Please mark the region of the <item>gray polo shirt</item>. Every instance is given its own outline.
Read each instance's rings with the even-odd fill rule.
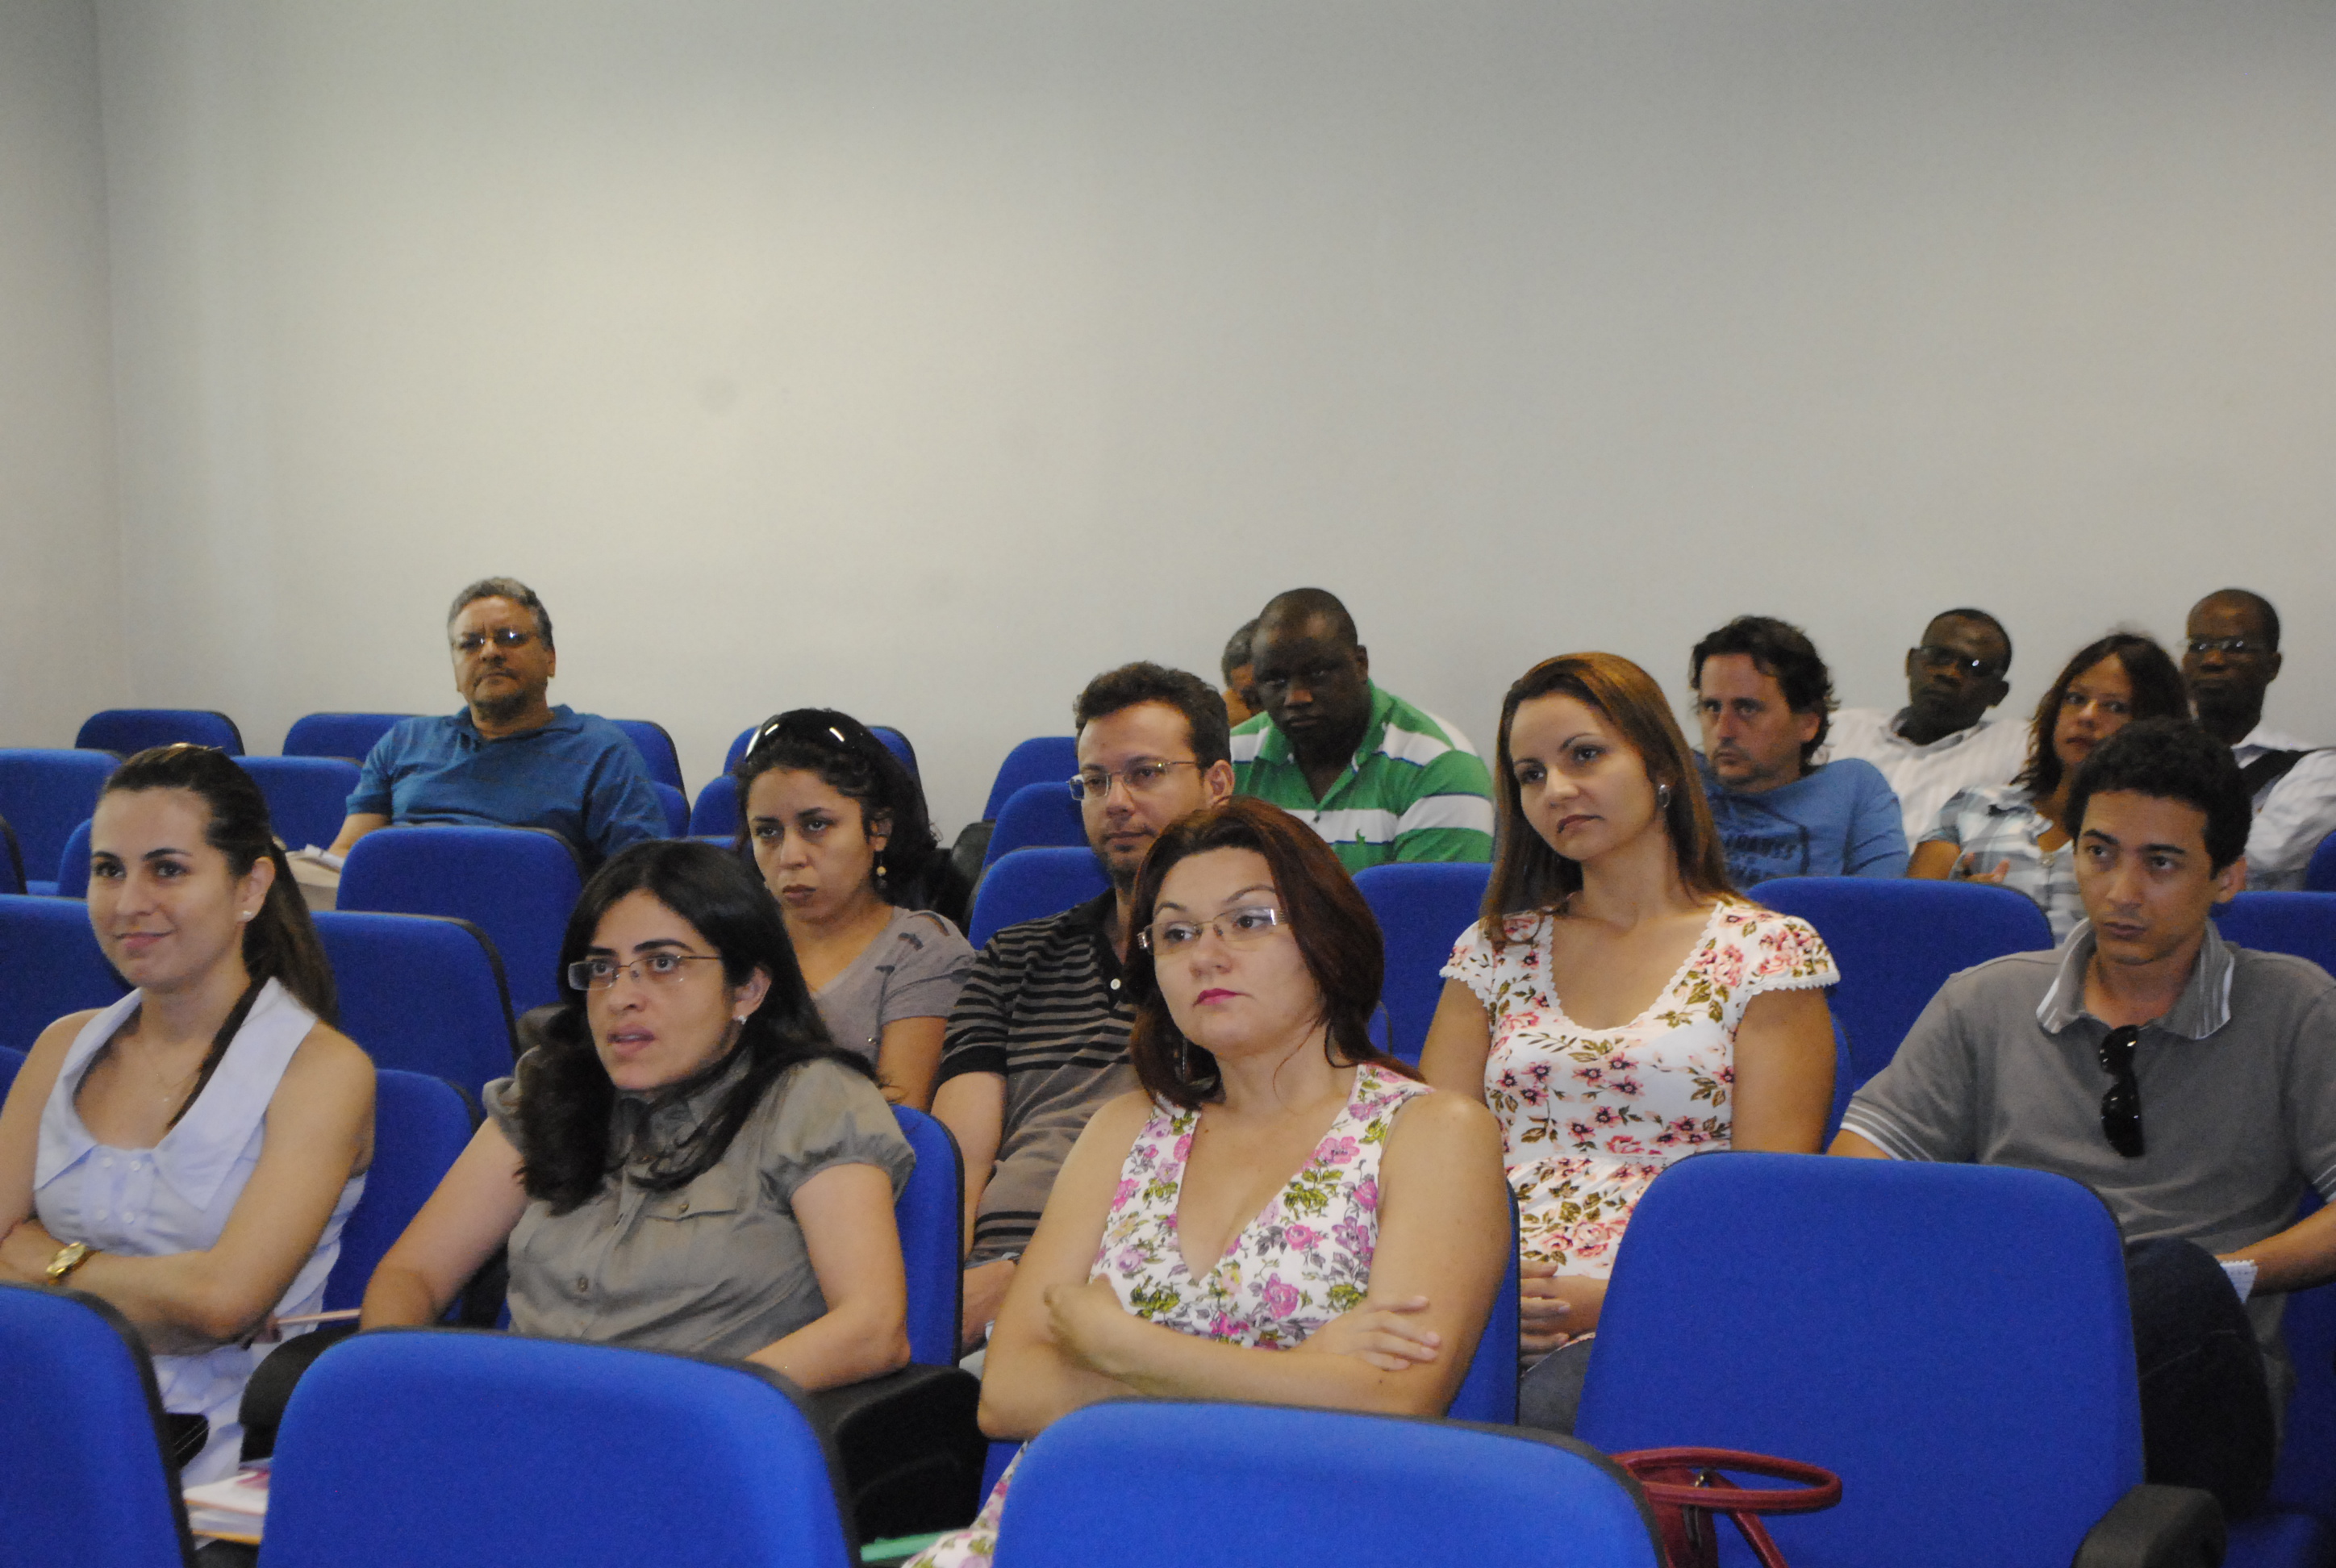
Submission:
[[[2306,959],[2227,945],[2211,923],[2189,982],[2171,1011],[2142,1029],[2135,1057],[2146,1153],[2129,1161],[2110,1146],[2100,1126],[2099,1103],[2111,1084],[2096,1054],[2109,1027],[2085,1009],[2083,981],[2095,945],[2089,922],[2081,922],[2055,951],[2002,957],[1952,977],[1922,1014],[1888,1066],[1855,1094],[1841,1125],[1896,1158],[2012,1165],[2051,1171],[2087,1183],[2107,1203],[2127,1242],[2175,1236],[2218,1253],[2240,1249],[2287,1228],[2307,1183],[2336,1197],[2336,980]],[[2284,1368],[2277,1328],[2283,1295],[2254,1298],[2248,1310],[2268,1354]]]

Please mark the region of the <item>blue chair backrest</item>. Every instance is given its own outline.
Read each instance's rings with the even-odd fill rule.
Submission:
[[[2105,1204],[2082,1184],[2054,1174],[2016,1168],[1728,1152],[1683,1159],[1659,1176],[1638,1203],[1616,1257],[1575,1432],[1608,1452],[1676,1446],[1724,1447],[1810,1460],[1842,1475],[1844,1500],[1826,1513],[1770,1521],[1778,1544],[1795,1568],[2067,1565],[2090,1527],[2143,1476],[2137,1381],[2120,1235]],[[1949,1498],[1986,1499],[1984,1506],[1955,1507]]]
[[[691,809],[687,798],[678,787],[659,780],[652,780],[652,785],[664,809],[669,837],[678,838],[688,836]]]
[[[24,884],[25,870],[16,835],[4,816],[0,816],[0,894],[23,894],[28,891]]]
[[[2296,1376],[2295,1389],[2287,1406],[2284,1435],[2270,1495],[2272,1508],[2307,1513],[2336,1527],[2336,1282],[2288,1294],[2281,1325]],[[2323,1206],[2316,1193],[2307,1192],[2297,1216],[2300,1221]]]
[[[332,1348],[302,1377],[287,1406],[276,1444],[264,1553],[268,1567],[565,1568],[592,1564],[647,1568],[785,1564],[789,1568],[846,1568],[851,1549],[820,1434],[783,1389],[746,1368],[641,1350],[502,1334],[409,1329],[359,1335]]]
[[[267,800],[273,833],[291,849],[331,846],[347,814],[347,801],[359,784],[361,769],[345,758],[312,756],[252,756],[238,759]]]
[[[2301,891],[2243,891],[2227,903],[2214,908],[2220,934],[2228,941],[2243,948],[2289,954],[2306,959],[2330,973],[2336,974],[2336,893]]]
[[[117,759],[106,752],[89,750],[0,749],[0,816],[5,816],[15,833],[24,860],[28,891],[54,892],[47,881],[75,826],[90,819],[105,781],[118,765]]]
[[[1066,782],[1037,782],[1018,789],[1008,798],[997,819],[984,854],[984,867],[992,866],[1006,854],[1027,848],[1085,846],[1087,842],[1080,803],[1071,797]]]
[[[611,722],[631,740],[647,765],[651,779],[686,794],[679,766],[676,748],[668,732],[656,721],[631,719],[618,719]]]
[[[757,725],[745,729],[735,736],[725,753],[724,769],[725,773],[734,770],[749,748],[754,735],[762,726]]]
[[[533,829],[407,825],[379,830],[358,840],[347,859],[337,894],[338,908],[395,913],[433,914],[468,920],[486,935],[502,961],[512,1008],[518,1013],[558,999],[557,957],[567,920],[581,893],[582,879],[575,852],[555,833]]]
[[[442,1079],[410,1072],[382,1068],[376,1072],[374,1154],[364,1193],[343,1227],[339,1255],[326,1281],[325,1310],[336,1310],[359,1306],[376,1265],[433,1193],[469,1142],[474,1129],[472,1112],[462,1093]]]
[[[2327,892],[2336,892],[2336,833],[2331,833],[2321,840],[2308,862],[2304,883],[2305,891]]]
[[[1806,920],[1825,941],[1844,978],[1829,998],[1836,1027],[1845,1037],[1848,1069],[1835,1083],[1835,1122],[1852,1094],[1889,1063],[1905,1035],[1945,980],[1961,970],[2010,953],[2048,949],[2054,945],[2042,911],[2024,895],[2000,887],[1946,881],[1808,877],[1779,879],[1759,884],[1756,900],[1767,907]]]
[[[5,1096],[15,1077],[24,1064],[25,1057],[24,1053],[8,1047],[0,1047],[0,1101],[5,1101]]]
[[[739,826],[738,802],[735,779],[726,772],[708,781],[699,793],[688,820],[687,832],[692,836],[721,836],[734,840]]]
[[[338,910],[316,913],[314,922],[336,978],[342,1029],[383,1066],[448,1080],[475,1097],[486,1083],[511,1075],[513,1067],[513,1025],[506,978],[494,947],[479,927],[460,919]]]
[[[913,1362],[952,1367],[957,1361],[961,1313],[963,1199],[960,1158],[954,1138],[942,1123],[909,1106],[895,1106],[893,1115],[916,1154],[916,1166],[896,1205],[896,1220],[909,1282],[908,1331]]]
[[[968,925],[968,941],[978,950],[1001,930],[1025,921],[1057,914],[1108,891],[1109,881],[1090,850],[1058,848],[1025,849],[1002,858],[985,873],[977,891]]]
[[[103,710],[91,716],[79,729],[74,747],[109,751],[124,756],[151,747],[183,743],[217,747],[233,756],[244,752],[239,731],[231,717],[215,711],[160,708]]]
[[[417,716],[403,713],[321,712],[303,716],[291,726],[281,750],[285,755],[335,756],[362,762],[384,735],[401,720]]]
[[[44,897],[0,896],[0,1047],[27,1051],[48,1025],[69,1013],[110,1006],[128,989],[105,959],[92,930],[85,904]]]
[[[1011,749],[998,771],[984,808],[983,820],[994,822],[999,818],[1008,799],[1018,790],[1033,784],[1050,782],[1065,785],[1078,770],[1076,736],[1039,736],[1021,741]]]
[[[86,820],[73,827],[60,855],[56,869],[56,879],[51,890],[54,896],[77,900],[85,899],[91,874],[91,839],[93,823]]]
[[[1456,940],[1476,922],[1489,879],[1491,866],[1483,863],[1397,862],[1367,868],[1354,878],[1377,919],[1385,941],[1386,965],[1381,1000],[1388,1017],[1391,1052],[1407,1062],[1416,1063],[1443,989],[1442,970]]]
[[[1521,1272],[1514,1197],[1509,1196],[1509,1242],[1505,1271],[1468,1368],[1446,1413],[1451,1419],[1504,1425],[1515,1424],[1518,1406]]]
[[[5,1557],[12,1568],[177,1568],[190,1561],[191,1547],[175,1473],[167,1464],[158,1435],[161,1407],[151,1361],[137,1332],[107,1303],[82,1293],[0,1284],[0,1521],[8,1535]]]
[[[1169,1560],[1195,1568],[1275,1563],[1338,1563],[1343,1568],[1416,1568],[1425,1563],[1562,1563],[1567,1568],[1657,1568],[1660,1555],[1640,1494],[1611,1460],[1570,1439],[1522,1432],[1500,1433],[1451,1423],[1286,1407],[1147,1400],[1094,1403],[1056,1419],[1027,1446],[1001,1519],[996,1568],[1126,1568]]]
[[[920,772],[913,746],[902,732],[894,727],[884,726],[870,726],[871,731],[902,765],[912,779],[920,779]]]

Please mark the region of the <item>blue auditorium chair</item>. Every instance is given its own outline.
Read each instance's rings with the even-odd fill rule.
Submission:
[[[690,815],[686,829],[692,836],[720,837],[735,842],[740,821],[735,779],[726,772],[708,781],[699,793]]]
[[[2220,1531],[2210,1496],[2164,1487],[2144,1491],[2139,1398],[2121,1237],[2108,1209],[2085,1186],[2059,1175],[2020,1168],[1723,1152],[1683,1159],[1658,1176],[1635,1209],[1603,1303],[1575,1435],[1610,1452],[1685,1446],[1735,1449],[1818,1463],[1842,1476],[1843,1501],[1825,1512],[1768,1521],[1793,1568],[1840,1568],[1888,1562],[1894,1568],[2061,1568],[2102,1561],[2102,1539],[2159,1501],[2195,1505],[2188,1524]]]
[[[380,739],[401,720],[417,716],[401,713],[321,712],[304,716],[291,726],[282,747],[283,755],[338,756],[362,763]]]
[[[217,747],[231,755],[241,755],[244,748],[239,732],[232,718],[217,711],[157,708],[104,710],[92,716],[79,729],[74,744],[76,748],[107,751],[124,756],[151,747],[186,743]]]
[[[1009,752],[998,771],[985,805],[982,821],[998,821],[1008,799],[1019,789],[1039,783],[1065,783],[1079,771],[1076,736],[1036,736],[1018,743]]]
[[[5,1559],[12,1568],[181,1568],[192,1559],[185,1510],[160,1437],[161,1403],[151,1361],[141,1336],[112,1305],[82,1292],[0,1283],[0,1527],[5,1530]]]
[[[743,730],[735,736],[725,753],[724,766],[725,774],[733,771],[750,747],[754,737],[762,726],[758,724]]]
[[[20,845],[13,828],[0,816],[0,894],[23,894],[26,892],[24,866]]]
[[[686,788],[678,764],[677,750],[669,734],[660,724],[651,720],[618,719],[610,721],[630,739],[647,765],[651,779],[686,794]]]
[[[2336,892],[2336,833],[2332,833],[2321,840],[2308,862],[2304,885],[2306,891]]]
[[[323,1353],[293,1392],[277,1437],[263,1557],[269,1568],[698,1568],[705,1564],[848,1568],[856,1556],[818,1429],[792,1395],[748,1368],[643,1350],[462,1330],[413,1329],[359,1334]]]
[[[1020,850],[998,861],[982,877],[968,920],[968,939],[978,950],[1006,927],[1059,913],[1104,893],[1111,885],[1091,851],[1085,848],[1050,847]]]
[[[1016,791],[1004,804],[984,852],[984,867],[992,866],[1007,853],[1027,848],[1085,846],[1087,842],[1080,802],[1071,796],[1066,780],[1034,783]]]
[[[377,1263],[414,1218],[468,1144],[474,1130],[473,1114],[462,1094],[446,1081],[417,1073],[382,1068],[376,1072],[374,1153],[363,1195],[343,1226],[339,1256],[326,1280],[324,1306],[328,1311],[358,1307]]]
[[[1521,1322],[1521,1277],[1515,1200],[1510,1193],[1506,1268],[1467,1369],[1445,1415],[1451,1419],[1513,1426],[1517,1419]]]
[[[1903,1037],[1942,984],[1956,972],[2010,953],[2049,949],[2054,945],[2042,911],[2023,894],[1997,886],[1950,881],[1807,877],[1762,882],[1753,896],[1761,905],[1806,920],[1825,941],[1843,976],[1828,999],[1845,1049],[1847,1071],[1836,1075],[1831,1127],[1856,1089],[1889,1064]]]
[[[475,924],[454,918],[337,910],[312,917],[336,982],[341,1027],[379,1066],[446,1079],[475,1097],[488,1082],[511,1075],[514,1061],[512,1014],[505,975],[494,946]]]
[[[688,836],[691,811],[689,801],[679,788],[661,781],[652,781],[652,787],[657,795],[667,819],[667,837],[677,838]]]
[[[249,756],[237,759],[258,784],[268,804],[273,833],[290,849],[329,846],[334,842],[347,814],[347,799],[356,790],[361,774],[358,765],[344,758],[314,756]]]
[[[0,816],[5,817],[16,834],[24,866],[27,893],[54,894],[57,890],[49,874],[58,862],[75,825],[90,819],[104,783],[119,761],[103,750],[0,748]]]
[[[920,780],[920,772],[913,746],[903,733],[898,729],[889,726],[871,726],[871,731],[901,764],[911,778]]]
[[[94,823],[85,820],[73,829],[59,857],[56,868],[56,880],[53,886],[53,896],[75,900],[85,899],[91,874],[91,837]]]
[[[575,852],[560,835],[538,829],[429,825],[387,827],[365,835],[353,846],[342,875],[336,901],[340,909],[393,913],[433,914],[468,920],[487,935],[501,961],[513,1010],[518,1013],[558,999],[558,954],[565,925],[582,891],[581,869]]]
[[[2221,936],[2241,948],[2290,954],[2308,959],[2331,974],[2336,974],[2336,893],[2301,891],[2244,891],[2213,910]]]
[[[1388,1018],[1390,1050],[1405,1061],[1416,1064],[1445,984],[1440,974],[1455,943],[1477,920],[1492,869],[1487,864],[1459,862],[1397,862],[1366,868],[1354,878],[1377,919],[1386,944],[1386,969],[1381,999]]]
[[[1659,1568],[1661,1554],[1640,1491],[1617,1465],[1584,1444],[1541,1433],[1299,1407],[1144,1399],[1095,1403],[1059,1417],[1028,1444],[1001,1517],[996,1568],[1139,1568],[1171,1561],[1184,1568],[1251,1568],[1257,1564],[1338,1564],[1342,1568],[1421,1568],[1425,1563],[1563,1564],[1565,1568]]]
[[[69,1013],[110,1006],[128,989],[104,958],[83,904],[45,897],[0,896],[0,1047],[27,1051],[48,1024]]]
[[[957,1362],[961,1315],[963,1194],[960,1155],[953,1135],[937,1119],[908,1106],[895,1106],[895,1117],[916,1156],[916,1165],[896,1205],[896,1219],[910,1289],[908,1331],[912,1362],[950,1367]]]

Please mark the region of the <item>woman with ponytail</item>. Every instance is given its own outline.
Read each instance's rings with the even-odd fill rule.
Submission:
[[[372,1155],[374,1073],[367,1057],[336,1028],[332,975],[251,778],[216,748],[179,745],[138,752],[106,784],[92,822],[89,914],[101,949],[133,989],[112,1007],[58,1019],[40,1036],[0,1113],[0,1281],[75,1288],[105,1299],[140,1329],[151,1349],[182,1478],[190,1485],[230,1474],[239,1455],[238,1402],[271,1318],[316,1310]]]

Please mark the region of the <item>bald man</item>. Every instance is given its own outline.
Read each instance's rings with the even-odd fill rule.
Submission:
[[[2258,890],[2301,890],[2313,850],[2336,826],[2336,751],[2321,748],[2261,722],[2267,692],[2282,667],[2280,616],[2266,599],[2250,590],[2234,588],[2209,593],[2188,612],[2182,669],[2200,726],[2230,746],[2253,798],[2254,816],[2246,848],[2247,886]]]

